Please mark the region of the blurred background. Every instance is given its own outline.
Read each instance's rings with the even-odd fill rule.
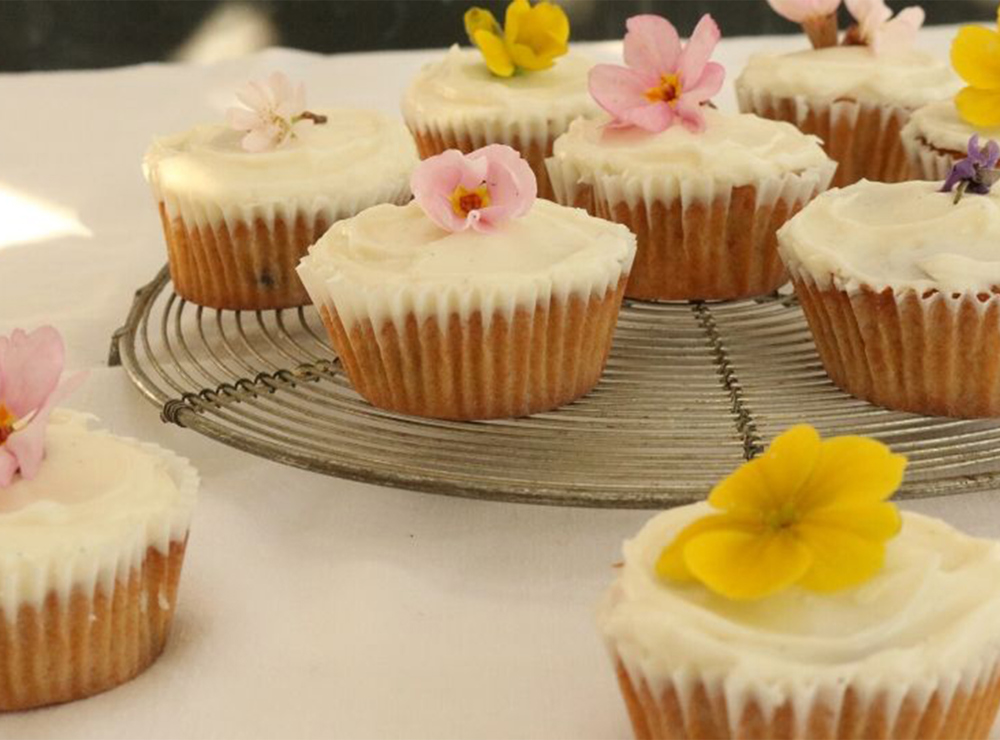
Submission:
[[[109,67],[156,61],[188,61],[207,62],[236,57],[267,46],[278,45],[325,53],[440,47],[465,41],[461,18],[465,9],[475,4],[489,8],[500,18],[507,2],[476,2],[472,0],[167,0],[0,0],[0,71],[18,71]],[[703,12],[711,12],[727,36],[798,32],[798,28],[776,16],[763,0],[559,0],[570,16],[574,40],[594,40],[620,38],[626,18],[639,12],[666,15],[681,29],[690,29]],[[997,0],[923,0],[929,25],[973,21],[995,22]],[[915,2],[888,2],[896,10]]]

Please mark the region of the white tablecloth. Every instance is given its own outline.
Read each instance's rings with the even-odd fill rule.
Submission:
[[[593,605],[608,583],[622,542],[650,516],[649,512],[548,508],[454,499],[350,483],[279,466],[159,422],[157,411],[140,398],[121,369],[105,367],[109,338],[128,310],[134,288],[148,281],[165,260],[160,227],[138,164],[151,137],[220,117],[238,84],[278,68],[307,83],[310,101],[396,110],[403,89],[420,64],[441,52],[325,56],[273,49],[241,61],[209,66],[148,65],[110,71],[0,75],[0,332],[52,322],[67,336],[72,366],[91,368],[90,381],[70,405],[99,414],[114,431],[155,441],[190,457],[204,476],[202,499],[190,540],[175,628],[167,651],[150,670],[123,687],[83,702],[0,718],[0,736],[32,738],[386,738],[623,738],[631,735],[613,676],[593,625]],[[905,507],[939,516],[976,534],[1000,535],[1000,502],[992,493],[906,503]],[[801,45],[801,38],[725,40],[720,55],[734,77],[750,50]],[[924,42],[944,55],[953,29],[927,30]],[[592,46],[595,56],[615,59],[617,43]],[[717,98],[723,107],[733,108],[731,85]]]

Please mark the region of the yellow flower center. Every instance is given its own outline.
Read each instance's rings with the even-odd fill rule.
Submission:
[[[679,77],[675,74],[662,74],[660,78],[660,85],[645,90],[645,97],[651,102],[665,102],[674,106],[682,93],[682,86]]]
[[[764,514],[764,523],[767,528],[775,532],[781,530],[789,528],[798,523],[799,515],[793,506],[788,503],[778,508],[772,509]]]
[[[3,403],[0,403],[0,445],[3,445],[14,431],[14,427],[17,420],[16,418]]]
[[[472,190],[468,190],[460,185],[454,190],[450,197],[450,201],[453,209],[458,216],[466,216],[472,211],[488,207],[491,202],[487,186],[484,184]]]

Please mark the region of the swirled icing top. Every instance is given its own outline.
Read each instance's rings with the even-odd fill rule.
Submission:
[[[625,561],[618,579],[600,608],[599,619],[603,632],[627,666],[640,667],[645,677],[677,677],[687,670],[724,676],[728,687],[751,686],[765,706],[798,691],[806,694],[861,678],[853,687],[871,686],[880,691],[898,681],[905,687],[936,668],[954,675],[1000,648],[1000,544],[963,535],[939,520],[904,512],[901,534],[889,542],[883,570],[859,587],[823,594],[795,587],[760,601],[732,601],[698,584],[678,585],[659,579],[654,566],[664,546],[689,522],[712,511],[705,503],[674,509],[654,517],[624,548]]]
[[[957,92],[961,84],[945,59],[917,50],[875,56],[866,46],[836,46],[779,55],[761,54],[752,57],[736,82],[737,88],[755,92],[762,91],[777,97],[802,97],[812,101],[828,103],[838,99],[851,99],[865,103],[890,105],[914,109],[933,101],[948,98]]]
[[[593,64],[587,57],[571,52],[561,58],[549,69],[508,78],[496,77],[489,72],[478,49],[461,49],[456,45],[451,47],[443,59],[424,66],[407,89],[403,99],[403,114],[412,128],[463,129],[489,136],[489,141],[510,141],[513,133],[536,140],[548,136],[554,137],[563,132],[572,120],[580,116],[596,115],[601,111],[589,95],[587,74]]]
[[[46,460],[33,480],[19,479],[0,493],[0,606],[7,615],[17,614],[18,603],[40,603],[52,589],[68,594],[74,586],[90,588],[98,581],[108,584],[140,564],[149,546],[166,553],[172,541],[184,542],[193,511],[199,477],[186,461],[160,448],[87,428],[92,417],[59,409],[47,427]]]
[[[931,103],[914,111],[902,133],[903,138],[922,139],[937,149],[961,153],[964,158],[970,137],[978,133],[982,140],[990,139],[1000,141],[1000,127],[989,129],[978,129],[964,121],[959,115],[953,100],[949,99]]]
[[[316,110],[329,118],[325,124],[297,127],[295,137],[276,149],[262,152],[246,152],[240,144],[244,133],[222,125],[202,125],[180,134],[157,138],[146,153],[143,170],[158,196],[170,206],[202,207],[209,217],[228,216],[254,209],[285,208],[310,212],[321,210],[332,216],[351,215],[375,203],[397,200],[401,191],[408,191],[408,178],[418,160],[413,140],[403,123],[374,111],[346,109]]]
[[[404,206],[380,205],[335,224],[310,250],[299,266],[299,274],[317,307],[332,304],[346,327],[361,318],[401,321],[413,313],[419,320],[435,314],[444,326],[453,313],[463,317],[480,310],[486,323],[497,310],[508,316],[519,306],[532,306],[554,295],[602,295],[630,271],[637,240],[626,227],[589,216],[586,212],[537,199],[526,216],[509,220],[488,234],[472,231],[448,232],[433,223],[415,202]]]
[[[832,283],[841,290],[856,291],[863,286],[879,291],[891,286],[896,292],[938,290],[945,293],[988,292],[1000,282],[1000,192],[995,188],[990,195],[966,195],[956,204],[951,193],[940,193],[941,183],[914,181],[892,184],[863,181],[846,188],[826,192],[810,203],[778,232],[779,252],[792,273],[806,274],[823,287]]]

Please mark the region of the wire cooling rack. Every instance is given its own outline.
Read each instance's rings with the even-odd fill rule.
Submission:
[[[110,362],[122,365],[139,390],[161,410],[163,419],[237,448],[285,464],[348,479],[435,493],[519,502],[614,507],[663,507],[702,499],[716,481],[763,450],[772,438],[789,426],[807,420],[825,434],[863,434],[876,437],[911,459],[901,496],[941,495],[1000,487],[1000,422],[932,418],[887,411],[846,395],[832,385],[821,366],[795,297],[778,294],[753,300],[718,303],[661,304],[625,301],[606,371],[595,391],[566,408],[521,419],[480,422],[454,422],[402,416],[372,407],[353,391],[313,308],[260,312],[217,311],[189,304],[172,292],[166,267],[150,284],[140,289],[124,326],[113,337]]]

